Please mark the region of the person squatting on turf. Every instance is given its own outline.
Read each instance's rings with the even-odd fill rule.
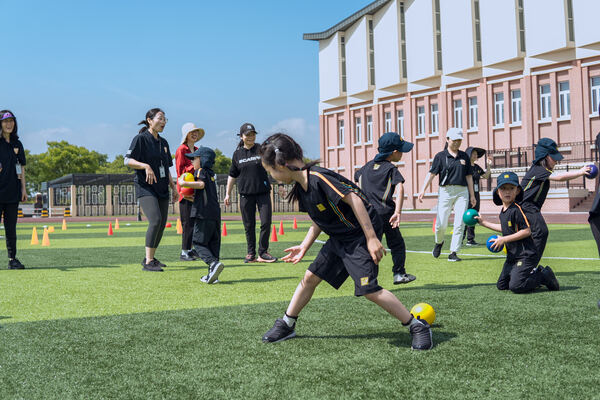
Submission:
[[[593,203],[589,212],[588,221],[598,248],[599,258],[600,256],[600,186],[598,186],[596,190],[596,194]],[[597,154],[600,154],[600,133],[598,133],[596,137],[595,143],[596,149]],[[595,179],[594,182],[598,182]]]
[[[239,130],[240,141],[237,148],[234,152],[227,182],[226,193],[224,200],[225,205],[229,206],[233,186],[237,181],[237,187],[240,198],[240,206],[247,244],[247,254],[244,263],[262,262],[271,263],[278,260],[268,253],[270,231],[272,219],[272,206],[270,194],[271,186],[266,172],[261,164],[258,152],[260,146],[255,142],[257,133],[254,126],[249,123],[244,123]],[[258,259],[256,255],[256,213],[258,207],[261,222],[258,251]]]
[[[486,152],[484,149],[475,147],[468,147],[465,152],[469,158],[471,163],[471,168],[473,183],[473,187],[476,200],[476,204],[472,208],[478,212],[480,209],[480,178],[487,179],[491,176],[491,172],[490,168],[491,164],[491,159],[486,159],[486,169],[485,171],[475,162],[480,158],[484,156]],[[479,244],[475,240],[475,226],[466,226],[464,231],[462,240],[464,241],[465,237],[467,238],[466,246],[475,246]]]
[[[502,290],[510,290],[514,293],[528,293],[533,291],[541,284],[545,285],[551,291],[559,290],[559,284],[551,268],[547,266],[545,268],[537,265],[537,251],[532,237],[528,219],[521,207],[517,204],[522,198],[523,192],[517,175],[512,172],[502,172],[497,179],[497,186],[493,193],[494,204],[502,207],[499,217],[501,224],[496,224],[486,221],[480,216],[475,217],[481,225],[503,234],[497,238],[491,240],[493,248],[497,250],[505,246],[507,255],[503,268],[497,282],[497,289]]]
[[[177,177],[181,177],[184,173],[194,173],[194,167],[190,159],[185,156],[185,154],[192,153],[199,148],[194,144],[204,137],[205,133],[202,128],[197,128],[193,123],[189,122],[183,125],[181,144],[177,149],[175,155],[175,162]],[[188,197],[182,195],[179,184],[177,182],[177,190],[179,194],[179,201],[180,219],[182,226],[182,243],[180,260],[185,261],[192,261],[197,259],[198,255],[192,248],[193,221],[190,216],[193,202],[193,195]]]
[[[362,192],[353,182],[329,170],[315,166],[316,162],[304,164],[302,148],[288,135],[278,133],[269,137],[261,146],[260,153],[263,165],[273,178],[280,182],[294,185],[288,196],[289,201],[298,201],[300,211],[309,213],[312,223],[302,244],[284,250],[289,253],[281,259],[286,262],[299,263],[322,231],[330,236],[298,285],[283,317],[276,320],[274,325],[262,338],[263,342],[278,342],[295,337],[295,326],[299,314],[310,300],[317,286],[324,280],[337,290],[350,275],[354,282],[356,296],[364,296],[381,307],[408,327],[412,337],[412,349],[429,350],[433,345],[431,330],[427,322],[414,318],[395,295],[379,286],[377,279],[379,262],[386,253],[381,243],[382,224],[378,215]]]
[[[435,244],[432,254],[435,258],[439,258],[444,242],[444,237],[450,214],[453,210],[455,214],[452,238],[450,249],[451,253],[448,257],[448,261],[462,261],[457,255],[461,247],[464,224],[462,217],[470,204],[475,207],[476,201],[473,189],[473,184],[470,160],[466,153],[459,150],[462,143],[463,133],[459,128],[450,128],[446,135],[447,141],[445,149],[435,155],[431,168],[425,179],[424,186],[418,194],[418,200],[422,203],[424,194],[435,176],[439,174],[439,187],[437,213],[435,224]]]
[[[167,121],[164,112],[157,107],[147,111],[145,120],[141,121],[138,125],[144,125],[133,139],[124,160],[124,164],[136,170],[134,181],[137,197],[140,205],[149,222],[145,240],[145,257],[142,262],[143,271],[162,271],[166,265],[157,260],[154,256],[163,234],[168,215],[169,197],[169,187],[171,187],[174,202],[178,196],[176,187],[171,177],[169,169],[173,164],[168,142],[158,134],[163,131]]]
[[[16,227],[18,215],[19,202],[27,200],[27,194],[25,178],[25,172],[26,158],[24,149],[18,135],[18,126],[16,118],[12,112],[8,110],[2,110],[0,113],[0,130],[1,134],[0,141],[0,216],[2,216],[5,230],[6,242],[6,246],[9,260],[8,263],[8,269],[25,269],[24,265],[16,258],[17,248],[17,240]]]
[[[383,232],[386,237],[387,244],[390,248],[393,261],[393,284],[409,283],[417,278],[413,275],[407,274],[405,269],[406,251],[405,243],[399,228],[404,197],[404,189],[403,184],[405,180],[393,162],[400,161],[403,153],[409,152],[413,147],[412,143],[405,141],[395,132],[388,132],[381,136],[378,142],[378,155],[355,173],[354,179],[366,196],[379,215],[383,224]],[[394,203],[394,195],[398,198]]]
[[[193,220],[193,243],[194,249],[201,259],[209,266],[207,275],[202,277],[201,281],[210,284],[215,283],[224,266],[219,260],[221,240],[220,226],[221,222],[221,213],[216,184],[215,180],[216,176],[212,169],[214,165],[216,156],[214,151],[207,147],[200,146],[197,150],[192,153],[185,154],[186,157],[193,159],[195,181],[191,182],[185,181],[183,177],[178,178],[178,185],[195,189],[194,199],[190,215]]]
[[[589,167],[585,166],[578,170],[558,174],[553,171],[556,163],[564,158],[559,151],[556,142],[549,138],[541,138],[535,147],[534,154],[535,158],[532,165],[523,178],[520,185],[523,189],[523,199],[520,204],[528,219],[531,227],[531,235],[537,250],[537,258],[536,265],[540,262],[546,245],[549,232],[541,211],[550,187],[550,181],[567,181],[581,177],[589,173]]]

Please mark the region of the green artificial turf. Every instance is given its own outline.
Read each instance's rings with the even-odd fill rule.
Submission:
[[[107,236],[108,223],[70,223],[67,231],[60,230],[60,223],[50,235],[51,246],[30,245],[32,224],[18,224],[18,256],[28,269],[19,271],[0,269],[0,399],[389,399],[404,398],[599,399],[600,311],[596,305],[600,297],[600,260],[588,225],[551,225],[546,257],[589,258],[593,260],[543,259],[555,271],[562,288],[558,293],[542,289],[524,296],[496,290],[495,283],[504,259],[492,256],[484,246],[463,248],[464,261],[450,264],[443,256],[436,260],[428,253],[407,253],[407,270],[418,278],[408,285],[392,286],[391,255],[386,256],[380,266],[380,283],[395,294],[409,308],[420,301],[430,303],[438,313],[433,329],[435,348],[428,352],[411,352],[407,329],[365,298],[354,298],[352,281],[347,281],[338,292],[323,282],[298,320],[296,339],[276,344],[263,344],[259,339],[283,313],[294,290],[321,245],[316,243],[301,264],[244,264],[245,238],[241,222],[227,222],[228,234],[222,241],[222,260],[226,266],[217,285],[200,284],[200,277],[207,272],[202,262],[179,262],[180,240],[173,227],[167,229],[156,256],[169,267],[162,274],[141,271],[146,223],[123,223],[114,236]],[[406,223],[401,228],[408,250],[430,252],[433,242],[431,224]],[[285,221],[286,233],[269,249],[274,256],[283,256],[283,248],[300,243],[310,223],[300,222],[297,232]],[[493,232],[477,227],[477,241],[482,242]],[[42,223],[36,225],[41,243]]]

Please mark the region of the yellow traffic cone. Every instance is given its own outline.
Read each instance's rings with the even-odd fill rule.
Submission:
[[[44,228],[44,230],[42,242],[42,246],[46,246],[46,247],[50,246],[49,235],[48,237],[48,232],[47,228]]]
[[[117,217],[116,219],[114,229],[117,230],[121,229],[120,228],[119,225],[119,221]]]
[[[31,245],[35,245],[39,244],[39,241],[37,233],[36,227],[33,227],[31,241]]]
[[[48,232],[50,233],[54,233],[55,229],[53,226],[49,226],[48,228]]]
[[[62,226],[62,230],[67,230],[67,228],[66,219],[63,218]]]

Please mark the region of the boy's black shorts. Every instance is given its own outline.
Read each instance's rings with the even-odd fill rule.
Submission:
[[[374,262],[369,253],[366,243],[366,238],[362,236],[356,240],[343,242],[331,237],[324,245],[308,270],[337,289],[344,283],[348,276],[351,276],[354,281],[355,287],[355,296],[361,296],[379,291],[383,288],[378,285],[377,279],[378,273],[378,265]]]

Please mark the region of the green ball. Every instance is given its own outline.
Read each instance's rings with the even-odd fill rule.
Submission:
[[[475,209],[469,209],[464,213],[463,218],[463,222],[468,226],[473,226],[477,224],[477,219],[474,218],[480,215],[478,213]]]

